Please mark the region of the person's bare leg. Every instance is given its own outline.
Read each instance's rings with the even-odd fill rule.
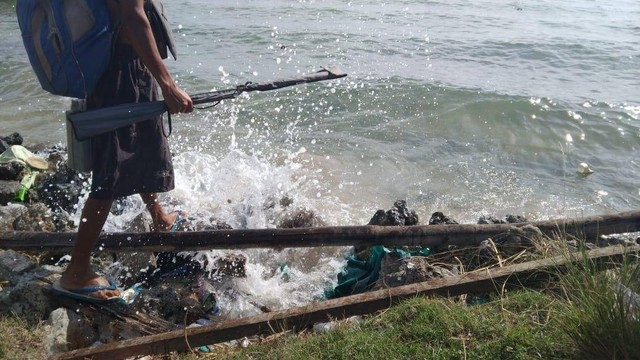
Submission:
[[[91,286],[101,285],[108,286],[108,281],[91,270],[90,265],[91,253],[105,223],[113,200],[102,200],[94,199],[90,197],[85,204],[83,208],[81,218],[75,243],[71,256],[71,260],[61,277],[60,283],[63,288],[70,290],[75,290]],[[118,290],[102,290],[88,295],[98,298],[107,298],[120,295]]]
[[[153,224],[152,231],[166,231],[170,229],[179,215],[178,212],[166,213],[160,203],[157,194],[153,193],[141,193],[140,195],[144,202],[146,206],[148,211],[150,212]]]

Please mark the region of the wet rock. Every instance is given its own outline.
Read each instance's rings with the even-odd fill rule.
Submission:
[[[292,205],[293,203],[293,199],[291,199],[287,194],[280,199],[279,204],[283,207],[288,207]]]
[[[152,221],[150,216],[147,212],[143,212],[138,215],[134,218],[126,225],[125,230],[127,232],[151,232]],[[115,212],[113,206],[112,207],[111,213]],[[115,201],[114,204],[115,207]],[[118,211],[120,210],[115,210]]]
[[[194,227],[200,231],[224,230],[229,230],[233,229],[230,225],[214,217],[209,217],[208,222],[201,222],[197,220],[193,221],[190,221],[190,223],[195,223]]]
[[[506,215],[504,219],[499,219],[493,216],[489,215],[482,215],[479,219],[477,223],[480,224],[505,224],[510,223],[508,224],[519,223],[527,223],[528,221],[524,216],[516,215]]]
[[[14,181],[0,180],[0,205],[7,205],[8,203],[15,202],[16,195],[21,187],[20,183],[18,181]]]
[[[69,309],[63,308],[58,308],[51,312],[47,321],[48,330],[45,340],[44,338],[45,347],[51,355],[57,353],[69,351],[75,349],[87,347],[94,343],[98,338],[96,333],[89,320]]]
[[[22,254],[12,250],[0,250],[0,280],[3,280],[15,283],[20,276],[25,272],[35,267],[36,263]]]
[[[211,282],[224,276],[246,277],[246,259],[245,255],[233,254],[213,259],[206,256],[198,256],[199,252],[192,255],[169,253],[159,253],[156,259],[157,267],[148,267],[136,281],[144,284],[137,303],[140,310],[178,324],[184,323],[186,317],[188,324],[217,311],[215,290]],[[213,299],[206,298],[213,292]],[[214,262],[213,266],[209,262]]]
[[[490,215],[482,215],[478,220],[477,224],[506,224],[506,221],[504,220],[498,219]]]
[[[61,149],[53,148],[48,150],[47,162],[49,163],[49,169],[57,169],[63,167],[67,162],[67,156],[65,151]],[[86,177],[88,178],[88,173]]]
[[[0,153],[1,153],[7,150],[10,146],[15,145],[22,145],[23,140],[22,136],[19,133],[15,132],[14,133],[8,136],[1,137],[0,140]]]
[[[306,228],[313,227],[324,226],[327,224],[316,215],[314,211],[306,209],[295,209],[292,213],[285,215],[285,218],[281,220],[277,227],[280,228]]]
[[[235,277],[246,277],[246,265],[247,259],[245,255],[237,254],[230,254],[223,257],[217,258],[214,265],[216,270],[216,275],[225,275]]]
[[[183,319],[180,317],[184,315],[184,310],[181,304],[181,297],[179,290],[185,286],[174,281],[166,281],[148,289],[143,289],[139,295],[140,300],[139,304],[141,310],[148,314],[162,318],[174,323],[182,323]]]
[[[14,230],[13,223],[15,219],[24,213],[28,210],[27,206],[20,204],[10,204],[5,206],[0,206],[0,231],[10,231]]]
[[[28,210],[16,218],[13,224],[13,228],[17,231],[31,231],[60,232],[70,231],[73,227],[73,225],[69,219],[69,215],[65,213],[54,213],[45,205],[41,203],[37,203],[28,207]]]
[[[195,275],[204,273],[210,276],[223,276],[246,277],[246,265],[247,259],[245,255],[239,254],[228,254],[221,257],[211,258],[202,253],[198,252],[191,254],[179,254],[168,252],[162,252],[157,254],[155,261],[155,267],[151,267],[139,277],[138,282],[146,282],[152,285],[158,282],[162,277],[183,278],[193,279]]]
[[[37,194],[37,198],[51,209],[55,211],[64,211],[70,213],[75,211],[74,206],[77,204],[87,182],[86,175],[70,168],[64,163],[59,163],[55,172],[48,172],[40,173],[36,179],[34,189]]]
[[[388,221],[387,216],[385,211],[381,209],[378,209],[374,214],[370,220],[368,224],[369,225],[377,225],[384,226],[388,224]]]
[[[377,210],[367,225],[392,226],[406,226],[415,225],[419,222],[418,216],[413,210],[409,210],[405,200],[399,200],[394,203],[392,208],[385,212],[384,210]]]
[[[26,171],[26,167],[23,163],[16,161],[11,161],[7,163],[0,164],[0,180],[4,180],[19,181],[24,175]]]
[[[0,301],[0,312],[9,312],[20,316],[30,323],[37,323],[47,318],[49,314],[56,306],[56,301],[52,295],[50,289],[50,285],[46,282],[36,279],[28,281],[21,281],[4,297]]]
[[[203,213],[187,213],[187,221],[182,224],[178,230],[179,231],[207,231],[218,230],[233,229],[230,225],[214,217],[207,215]],[[147,220],[151,221],[150,216]],[[144,217],[148,216],[146,213]]]
[[[503,256],[509,256],[525,249],[534,247],[536,241],[538,241],[544,237],[541,230],[532,225],[524,225],[526,226],[518,227],[514,226],[509,229],[506,234],[491,240],[494,241],[485,240],[479,244],[478,251],[480,262],[488,261],[494,258],[498,253]]]
[[[179,316],[183,318],[183,322],[186,322],[187,324],[196,322],[196,320],[205,316],[205,311],[196,292],[185,288],[180,295],[180,303],[179,301],[180,308],[176,312]]]
[[[19,133],[15,132],[10,135],[2,137],[1,139],[6,142],[9,146],[16,145],[21,145],[23,144],[23,140],[22,136]]]
[[[507,223],[511,223],[509,224],[516,223],[525,223],[529,221],[523,216],[517,215],[506,215],[505,219]]]
[[[454,224],[458,224],[458,222],[452,219],[441,212],[434,212],[431,216],[429,221],[429,225]]]
[[[413,256],[401,258],[396,253],[389,253],[384,256],[382,260],[379,278],[373,289],[382,289],[390,287],[394,287],[426,281],[433,279],[455,276],[452,271],[444,267],[429,264],[427,258],[422,256]]]
[[[406,200],[397,200],[391,209],[385,211],[381,209],[377,210],[369,221],[368,225],[389,226],[409,226],[418,224],[418,216],[415,211],[407,209]],[[358,259],[368,259],[370,255],[370,248],[362,246],[354,246],[354,252]]]
[[[514,254],[524,249],[531,248],[535,245],[535,241],[538,241],[544,237],[543,233],[537,227],[530,225],[526,225],[521,227],[511,227],[505,235],[493,239],[498,251],[502,254],[509,256]]]

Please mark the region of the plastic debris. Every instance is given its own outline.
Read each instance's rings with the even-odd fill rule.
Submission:
[[[587,176],[593,173],[594,172],[589,166],[586,162],[581,162],[578,166],[577,172],[584,176]]]

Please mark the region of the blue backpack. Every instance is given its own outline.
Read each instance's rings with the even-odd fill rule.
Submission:
[[[97,83],[109,64],[117,26],[111,18],[105,0],[18,0],[16,4],[17,17],[26,50],[33,69],[43,89],[53,94],[78,98],[86,98],[92,93]]]

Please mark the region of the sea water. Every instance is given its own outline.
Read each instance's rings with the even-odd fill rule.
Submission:
[[[425,223],[433,211],[441,211],[462,223],[475,223],[481,215],[522,215],[531,220],[595,215],[636,209],[640,203],[640,166],[636,153],[640,146],[640,26],[640,2],[628,0],[607,3],[585,0],[560,1],[331,1],[270,1],[164,0],[178,47],[178,61],[166,61],[177,83],[191,94],[296,76],[319,70],[322,66],[336,65],[349,74],[347,78],[259,93],[248,93],[212,108],[195,110],[192,114],[174,116],[171,139],[176,177],[176,189],[162,197],[168,209],[179,208],[203,218],[213,217],[236,228],[274,228],[293,208],[309,209],[329,225],[365,225],[377,209],[389,209],[395,200],[404,199]],[[256,303],[279,309],[319,300],[325,287],[333,285],[349,248],[229,251],[247,255],[247,279],[228,279],[220,286],[229,315],[240,316],[259,312]],[[15,18],[15,1],[1,0],[0,5],[0,135],[19,131],[29,144],[65,145],[64,114],[71,101],[41,91],[28,63]],[[145,208],[138,197],[129,198],[121,215],[111,215],[104,230],[119,231]],[[584,162],[595,172],[587,177],[577,171]],[[201,252],[200,258],[220,256],[227,252]],[[289,208],[279,205],[284,196],[294,201]]]

